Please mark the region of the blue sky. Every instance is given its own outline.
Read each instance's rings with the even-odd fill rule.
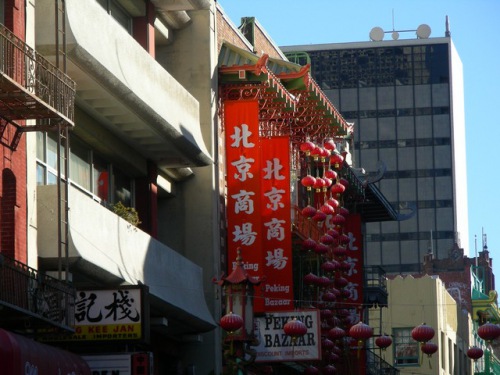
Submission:
[[[500,149],[500,119],[496,112],[500,107],[500,0],[359,0],[355,1],[317,0],[303,1],[291,0],[220,0],[219,3],[233,22],[239,26],[241,17],[254,16],[278,46],[292,45],[368,41],[370,30],[377,25],[385,31],[400,30],[415,30],[421,24],[428,24],[432,30],[431,37],[444,37],[446,16],[448,15],[452,40],[462,60],[464,73],[466,129],[466,142],[467,168],[469,235],[471,243],[461,243],[462,247],[469,251],[472,257],[475,253],[475,237],[477,237],[477,250],[481,251],[483,231],[487,236],[487,244],[493,261],[495,274],[500,281],[500,203],[498,196],[500,173],[497,169],[500,158],[495,152]],[[400,33],[400,39],[414,37],[409,33]],[[390,34],[386,34],[385,39],[390,38]]]

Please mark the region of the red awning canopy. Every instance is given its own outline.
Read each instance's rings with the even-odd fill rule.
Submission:
[[[33,340],[2,329],[0,329],[0,360],[1,368],[0,373],[8,375],[43,374],[59,374],[90,375],[91,371],[85,360],[75,354],[47,345],[39,343]]]

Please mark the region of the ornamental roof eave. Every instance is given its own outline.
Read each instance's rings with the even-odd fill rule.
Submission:
[[[266,54],[259,56],[224,41],[219,56],[219,70],[221,86],[226,88],[232,85],[242,88],[248,85],[265,85],[267,93],[272,92],[264,101],[267,111],[262,111],[262,122],[276,123],[285,123],[290,126],[291,136],[297,138],[294,133],[295,127],[300,137],[304,132],[304,128],[316,135],[320,133],[326,137],[344,137],[352,134],[352,125],[347,123],[310,75],[310,65],[302,66],[283,60],[269,58]]]
[[[472,301],[473,319],[477,319],[480,317],[489,321],[496,324],[500,323],[500,311],[497,304],[497,293],[495,290],[491,290],[487,296],[481,293],[472,293]]]
[[[318,107],[322,108],[324,112],[322,117],[330,119],[328,120],[339,127],[342,133],[348,134],[352,134],[352,125],[347,122],[312,77],[310,70],[310,64],[302,66],[298,71],[291,70],[277,74],[277,76],[289,91],[293,93],[297,97],[305,101],[308,96],[310,100],[317,102]],[[304,91],[309,92],[309,95],[301,95],[299,94]],[[299,106],[301,104],[299,99]]]

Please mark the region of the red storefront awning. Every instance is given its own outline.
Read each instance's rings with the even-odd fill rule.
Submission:
[[[90,375],[91,371],[85,360],[75,354],[44,344],[39,343],[33,340],[2,329],[0,329],[0,375],[53,374]]]

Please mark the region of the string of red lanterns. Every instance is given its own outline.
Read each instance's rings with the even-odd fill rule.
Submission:
[[[344,232],[344,228],[349,212],[343,205],[343,195],[346,191],[349,184],[348,180],[341,176],[343,168],[344,158],[336,149],[335,142],[331,139],[323,141],[321,147],[310,140],[303,142],[300,146],[303,175],[300,182],[305,189],[307,200],[306,205],[301,210],[302,216],[312,224],[315,228],[314,239],[312,233],[302,243],[302,250],[305,257],[317,260],[319,267],[315,269],[311,268],[303,277],[303,284],[309,287],[306,291],[312,295],[311,301],[319,309],[322,328],[323,343],[322,348],[323,353],[321,371],[316,367],[310,366],[303,372],[307,374],[333,374],[338,371],[333,364],[341,358],[342,350],[338,347],[349,343],[344,339],[351,337],[362,341],[366,340],[368,332],[372,333],[372,329],[367,325],[356,327],[352,332],[352,336],[348,336],[348,331],[353,324],[348,308],[343,306],[343,302],[351,296],[351,291],[346,289],[349,283],[346,277],[351,266],[345,260],[347,253],[347,245],[351,240]]]

